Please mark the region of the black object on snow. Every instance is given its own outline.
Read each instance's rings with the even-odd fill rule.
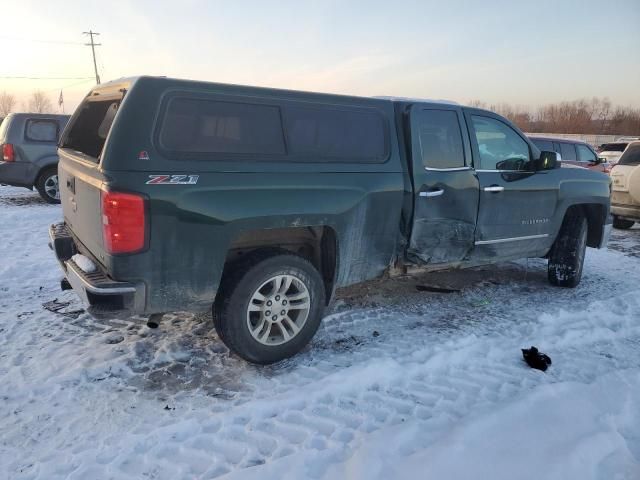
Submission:
[[[543,353],[539,352],[535,346],[530,347],[532,348],[526,349],[522,349],[522,352],[524,359],[529,366],[538,370],[545,371],[552,362],[549,356]]]

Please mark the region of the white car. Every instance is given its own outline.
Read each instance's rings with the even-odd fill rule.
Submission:
[[[612,184],[611,209],[613,217],[613,227],[621,229],[628,229],[632,227],[636,221],[640,222],[640,141],[634,141],[629,144],[617,164],[613,168],[610,173]]]
[[[615,165],[619,160],[630,142],[629,140],[618,140],[618,141],[601,145],[598,150],[598,157],[603,158],[611,165]]]

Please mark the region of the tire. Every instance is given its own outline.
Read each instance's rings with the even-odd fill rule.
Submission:
[[[620,218],[621,217],[614,216],[613,219],[613,227],[617,229],[619,229],[626,230],[631,228],[636,223],[633,221]]]
[[[311,263],[305,259],[282,250],[270,250],[249,254],[247,258],[232,265],[230,273],[224,278],[213,309],[214,325],[220,338],[229,349],[247,361],[258,364],[270,364],[293,356],[307,345],[318,329],[325,306],[325,291],[321,276]]]
[[[559,233],[553,245],[549,254],[548,269],[548,280],[552,285],[561,287],[574,288],[580,283],[582,275],[586,247],[588,226],[586,217],[581,212],[577,211],[567,215],[564,220]]]
[[[41,172],[36,181],[35,186],[39,194],[47,203],[54,204],[60,204],[60,194],[58,182],[58,173],[57,166],[53,166],[46,168]]]

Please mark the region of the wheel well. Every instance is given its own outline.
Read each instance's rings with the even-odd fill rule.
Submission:
[[[606,211],[604,206],[600,204],[582,204],[570,206],[565,213],[565,218],[568,216],[580,213],[586,217],[588,226],[587,241],[587,246],[597,248],[600,246],[602,238],[603,226],[606,220]]]
[[[322,276],[325,287],[327,304],[331,298],[334,290],[337,268],[337,237],[334,230],[330,227],[322,226],[298,227],[255,230],[243,232],[233,240],[226,257],[223,278],[230,264],[234,264],[250,253],[258,250],[275,248],[288,251],[303,257],[312,263]]]
[[[38,181],[40,177],[44,172],[46,170],[52,168],[56,168],[57,170],[57,163],[50,163],[42,166],[37,171],[33,181],[33,185],[35,186]]]

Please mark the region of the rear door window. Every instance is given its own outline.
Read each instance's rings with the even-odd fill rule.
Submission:
[[[38,119],[30,119],[26,121],[25,132],[25,138],[30,141],[56,143],[58,139],[58,124],[56,120]]]
[[[611,143],[607,144],[603,144],[601,147],[600,151],[602,151],[623,152],[627,146],[629,144],[625,143]]]
[[[448,169],[465,167],[465,162],[462,135],[456,112],[443,110],[425,110],[420,113],[419,138],[423,164],[426,168],[435,169]]]
[[[576,161],[577,160],[575,148],[573,144],[561,142],[560,145],[561,149],[560,153],[561,153],[562,160],[572,161]]]
[[[170,100],[163,121],[160,132],[160,143],[165,149],[175,153],[198,154],[252,154],[281,155],[285,153],[285,148],[280,111],[279,107],[270,105],[227,102],[177,97]]]

